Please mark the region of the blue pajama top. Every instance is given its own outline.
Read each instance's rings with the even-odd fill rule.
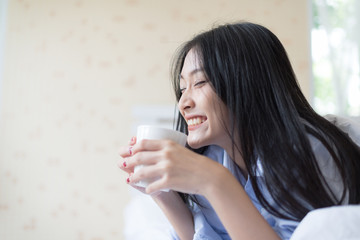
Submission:
[[[252,185],[249,179],[245,179],[240,170],[235,163],[223,149],[217,146],[209,146],[204,155],[218,162],[228,169],[236,178],[241,184],[249,197],[255,206],[264,218],[273,229],[277,233],[281,239],[289,239],[300,222],[280,218],[273,215],[263,208],[255,195]],[[195,231],[194,240],[226,240],[231,239],[223,225],[209,202],[202,195],[195,195],[201,205],[194,204],[191,210],[194,218]],[[342,190],[341,179],[334,164],[330,155],[324,147],[317,139],[310,137],[310,141],[321,170],[324,175],[326,180],[329,184],[334,192],[339,196]],[[275,203],[267,190],[264,183],[262,168],[259,159],[257,165],[258,165],[257,180],[260,188],[264,196],[271,203]],[[178,239],[175,232],[173,232],[173,238]]]

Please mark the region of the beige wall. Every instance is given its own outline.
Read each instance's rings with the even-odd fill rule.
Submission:
[[[0,126],[0,239],[37,239],[123,239],[123,208],[131,198],[125,180],[126,176],[116,166],[118,158],[117,151],[119,146],[126,143],[131,136],[130,126],[134,120],[131,115],[131,107],[143,104],[173,104],[174,100],[168,79],[169,62],[174,51],[182,42],[194,34],[217,23],[244,19],[260,23],[270,28],[284,43],[305,93],[309,97],[309,39],[307,1],[289,0],[233,0],[229,1],[125,0],[9,0],[5,40],[4,69],[2,83]]]

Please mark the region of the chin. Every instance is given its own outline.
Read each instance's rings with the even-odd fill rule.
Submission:
[[[193,149],[198,149],[204,146],[202,145],[190,143],[188,141],[188,145]]]
[[[188,138],[187,142],[189,146],[193,149],[198,149],[202,147],[210,145],[211,144],[209,144],[205,141],[203,140],[205,139],[192,139],[188,137]]]

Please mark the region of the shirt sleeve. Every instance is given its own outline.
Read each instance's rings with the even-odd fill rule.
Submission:
[[[203,214],[199,208],[194,204],[192,211],[194,222],[195,233],[193,239],[194,240],[222,240],[222,239],[213,229],[207,222],[204,215]],[[174,240],[180,240],[180,239],[173,228],[171,228],[171,239]]]
[[[194,220],[194,224],[195,232],[193,239],[194,240],[222,240],[222,239],[213,229],[208,223],[205,217],[199,208],[195,203],[192,210]]]

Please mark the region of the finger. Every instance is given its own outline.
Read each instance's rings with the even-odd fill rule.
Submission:
[[[126,179],[126,183],[132,187],[142,192],[143,193],[145,193],[145,188],[140,186],[135,185],[135,183],[133,183],[130,181],[132,174],[131,172],[128,177]]]
[[[133,153],[133,149],[132,151],[133,146],[129,145],[128,146],[124,146],[120,148],[118,154],[119,152],[119,155],[123,158],[130,157]]]
[[[129,141],[127,146],[122,146],[119,150],[119,152],[118,152],[120,156],[124,158],[127,157],[131,156],[132,154],[132,149],[135,144],[136,144],[137,139],[134,135]]]
[[[117,163],[118,167],[122,170],[130,174],[131,173],[133,173],[134,169],[129,167],[127,167],[126,162],[126,160],[120,159]]]
[[[130,139],[129,144],[129,145],[134,146],[132,145],[136,144],[137,139],[136,136],[134,136]]]
[[[132,174],[130,178],[130,182],[135,183],[141,181],[151,182],[161,177],[165,174],[162,168],[155,164],[156,165],[152,165],[144,166],[139,169],[133,174]]]
[[[152,165],[156,164],[161,157],[160,157],[158,152],[139,152],[136,154],[133,153],[133,156],[128,158],[124,159],[124,165],[122,165],[126,168],[130,168],[131,169],[139,165]]]
[[[169,183],[165,180],[167,178],[161,178],[157,180],[150,183],[145,189],[145,193],[151,195],[155,194],[161,191],[162,190],[166,189],[170,189]]]

